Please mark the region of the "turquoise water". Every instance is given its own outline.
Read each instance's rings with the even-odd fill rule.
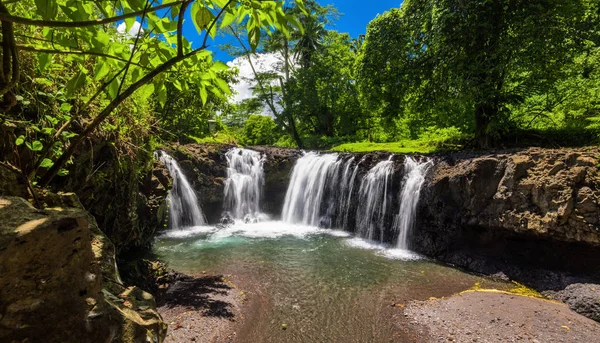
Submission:
[[[155,252],[174,269],[189,274],[230,274],[240,280],[238,286],[257,300],[258,306],[248,315],[243,328],[237,335],[236,342],[413,342],[404,320],[402,305],[411,300],[419,300],[450,295],[472,287],[481,278],[433,262],[406,251],[390,249],[348,236],[343,232],[291,225],[278,222],[264,222],[255,224],[240,224],[221,230],[206,227],[193,230],[174,232],[160,238],[155,245]],[[282,331],[282,324],[286,324],[287,329]]]

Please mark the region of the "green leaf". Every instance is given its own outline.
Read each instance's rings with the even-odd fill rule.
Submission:
[[[21,146],[25,141],[25,137],[22,135],[21,135],[16,139],[15,143],[17,146]]]
[[[167,91],[165,86],[163,85],[162,84],[157,93],[157,99],[159,103],[160,106],[164,108],[165,105],[167,100]]]
[[[98,81],[103,79],[103,78],[107,76],[111,69],[108,63],[104,62],[100,61],[102,62],[97,63],[95,67],[94,68],[94,80]]]
[[[205,87],[201,86],[200,89],[200,94],[203,105],[205,105],[207,101],[207,97],[208,97],[207,91]]]
[[[42,85],[48,86],[52,86],[53,84],[53,82],[45,78],[35,78],[34,81],[35,82]]]
[[[65,169],[60,169],[57,173],[58,176],[65,176],[69,174],[69,171]]]
[[[235,21],[236,17],[234,14],[227,12],[224,16],[222,21],[221,22],[220,27],[222,28],[230,25]]]
[[[32,151],[41,151],[43,148],[43,144],[39,141],[37,140],[32,143],[27,142],[25,143],[28,148]]]
[[[57,125],[59,121],[55,118],[51,116],[47,115],[45,115],[45,118],[53,125]]]
[[[35,3],[37,8],[36,12],[44,18],[42,19],[49,20],[55,20],[58,14],[58,6],[56,1],[50,0],[35,0]]]
[[[117,97],[120,84],[120,82],[117,77],[116,79],[115,79],[111,82],[107,88],[107,91],[111,99],[115,99]]]
[[[62,103],[60,107],[61,111],[68,113],[72,109],[72,105],[68,103]]]
[[[200,33],[207,28],[214,18],[213,13],[206,7],[202,7],[199,1],[195,1],[192,6],[192,18],[198,32]]]
[[[228,95],[231,95],[231,91],[229,86],[226,81],[223,80],[219,78],[216,78],[215,81],[219,89]]]
[[[55,133],[56,131],[57,130],[51,127],[47,127],[42,129],[42,133],[46,135],[51,135]]]
[[[218,61],[214,63],[211,68],[212,69],[218,72],[218,71],[222,71],[229,70],[229,67],[224,63],[220,61]]]
[[[254,27],[250,32],[248,36],[249,43],[251,47],[253,52],[257,50],[256,49],[258,46],[260,39],[260,28],[258,27]]]
[[[48,69],[52,64],[53,55],[45,53],[41,53],[37,55],[38,59],[38,66],[40,70],[42,72]]]
[[[40,167],[45,168],[51,168],[54,164],[55,163],[51,160],[47,158],[44,158],[40,164]]]
[[[78,73],[70,80],[69,81],[66,86],[66,95],[69,97],[74,95],[76,91],[79,91],[85,85],[86,81],[86,74],[81,71]]]

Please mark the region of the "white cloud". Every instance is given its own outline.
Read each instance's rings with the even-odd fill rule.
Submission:
[[[136,35],[141,34],[145,31],[141,28],[141,24],[137,21],[135,21],[131,28],[130,28],[128,32],[126,32],[126,23],[124,22],[118,25],[117,30],[118,33],[129,38],[135,37]]]
[[[227,63],[229,67],[237,67],[239,70],[239,83],[231,85],[235,93],[232,100],[236,103],[238,103],[243,100],[252,97],[252,88],[256,86],[253,72],[247,57],[245,56],[241,56]],[[257,72],[264,72],[273,71],[283,75],[279,70],[281,70],[282,58],[280,54],[276,53],[264,53],[262,54],[256,54],[252,56],[252,61]]]

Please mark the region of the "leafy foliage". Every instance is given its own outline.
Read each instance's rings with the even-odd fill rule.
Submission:
[[[300,25],[284,13],[282,1],[247,0],[243,1],[225,0],[202,1],[198,0],[129,0],[84,2],[72,0],[44,1],[25,0],[2,5],[0,9],[3,29],[10,30],[11,35],[3,35],[6,43],[15,45],[19,50],[35,53],[40,73],[47,72],[59,55],[63,66],[72,66],[61,95],[67,103],[63,108],[69,112],[75,103],[90,114],[89,108],[97,105],[100,109],[87,123],[80,118],[66,118],[65,128],[78,125],[77,135],[63,141],[66,148],[57,155],[43,154],[44,165],[51,165],[46,159],[57,157],[39,182],[45,186],[68,163],[80,143],[104,124],[118,129],[118,121],[106,119],[136,93],[139,102],[148,102],[154,98],[161,107],[166,107],[169,88],[172,93],[194,90],[204,106],[210,101],[208,96],[225,99],[231,92],[227,82],[226,65],[213,59],[207,43],[209,38],[214,38],[219,30],[231,22],[243,23],[248,33],[248,43],[254,49],[259,45],[261,32],[276,29],[289,33],[288,24]],[[183,35],[182,25],[188,10],[201,38],[202,44],[196,47]],[[38,140],[34,140],[28,147],[33,151],[42,151],[44,144]],[[168,73],[175,70],[186,74],[184,78],[169,77]],[[124,22],[125,30],[118,31],[116,24],[119,20]],[[46,145],[53,149],[55,139],[49,139]],[[53,126],[59,125],[60,119],[48,122]],[[5,51],[2,57],[6,58],[13,49]],[[16,34],[12,34],[12,25],[16,25]],[[47,85],[55,81],[46,79]],[[38,173],[35,167],[32,176]],[[172,108],[165,111],[170,114]]]
[[[563,66],[571,64],[583,47],[588,36],[582,33],[586,28],[586,2],[549,0],[539,1],[502,0],[478,1],[440,0],[426,2],[406,0],[400,9],[392,10],[370,23],[358,66],[361,91],[371,110],[378,112],[387,119],[398,116],[413,117],[421,127],[440,121],[467,129],[474,127],[477,143],[484,148],[493,142],[489,140],[511,127],[509,107],[521,104],[529,97],[545,94],[565,76]]]
[[[271,117],[259,115],[252,115],[245,121],[243,131],[243,143],[247,145],[272,145],[277,141],[279,136],[277,126],[273,119]]]

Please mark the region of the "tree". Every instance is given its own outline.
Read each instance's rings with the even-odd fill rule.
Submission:
[[[208,46],[208,39],[215,36],[218,30],[236,20],[245,24],[249,34],[248,41],[253,50],[259,45],[261,31],[273,28],[288,30],[289,21],[283,11],[283,1],[237,0],[215,0],[211,1],[187,0],[113,0],[86,2],[72,0],[44,1],[0,2],[0,20],[2,24],[3,40],[2,60],[3,67],[0,79],[0,93],[3,97],[3,110],[7,110],[15,104],[11,91],[18,80],[19,68],[18,50],[38,53],[40,68],[47,66],[55,54],[68,55],[79,65],[79,72],[67,83],[67,91],[73,95],[84,85],[94,81],[99,83],[97,91],[86,103],[90,104],[101,96],[105,96],[110,100],[92,121],[86,124],[79,134],[71,139],[68,147],[41,178],[39,182],[41,186],[47,185],[74,153],[79,145],[106,120],[117,107],[143,86],[151,84],[153,94],[162,105],[167,101],[166,83],[173,81],[165,77],[165,73],[178,66],[186,68],[189,76],[178,82],[198,85],[199,95],[203,103],[207,102],[209,92],[222,97],[230,92],[228,85],[220,75],[228,69],[225,64],[213,61]],[[188,10],[198,31],[202,35],[201,44],[194,46],[183,35],[183,22]],[[138,21],[143,29],[131,35],[115,36],[116,22],[125,22],[127,33]],[[94,66],[92,71],[84,67],[91,62]]]
[[[271,117],[260,115],[251,115],[245,122],[243,131],[244,135],[243,142],[248,145],[269,145],[275,143],[277,140],[279,135],[277,134],[278,130],[276,124]]]
[[[175,69],[167,75],[168,79],[173,79],[166,82],[169,99],[165,104],[161,104],[157,101],[154,101],[155,107],[155,115],[160,123],[161,131],[165,139],[175,139],[181,142],[194,141],[190,136],[197,137],[204,137],[210,133],[209,120],[215,120],[218,114],[228,113],[231,109],[231,105],[228,98],[209,92],[205,100],[198,96],[201,85],[192,83],[183,82],[179,81],[189,76],[185,70],[179,70]],[[220,77],[229,84],[234,76],[236,70],[228,70],[220,73]],[[210,69],[210,65],[206,65],[206,70]]]
[[[545,92],[563,77],[562,66],[571,63],[583,45],[586,0],[563,1],[559,0],[498,0],[480,1],[440,0],[428,1],[406,0],[400,9],[393,10],[375,19],[369,26],[358,66],[362,93],[371,106],[387,117],[402,114],[418,114],[425,120],[447,119],[446,110],[450,110],[450,118],[463,117],[473,121],[476,144],[482,148],[489,147],[502,131],[510,125],[508,106],[521,103],[528,97]]]
[[[333,6],[322,6],[313,0],[302,2],[302,6],[293,5],[286,8],[285,12],[288,19],[296,22],[295,29],[286,32],[287,28],[281,31],[275,31],[266,38],[258,51],[262,53],[276,54],[282,60],[276,71],[259,72],[254,64],[253,59],[256,55],[241,40],[242,31],[240,28],[230,27],[231,32],[237,37],[242,49],[237,55],[246,57],[253,72],[256,85],[254,92],[255,96],[266,104],[277,122],[293,139],[299,148],[303,148],[303,142],[297,126],[297,119],[288,96],[288,86],[298,66],[302,68],[311,66],[311,57],[319,47],[324,36],[327,32],[324,27],[338,13]]]
[[[317,50],[311,55],[311,64],[296,70],[288,85],[288,95],[292,110],[300,120],[306,131],[320,136],[324,135],[328,137],[353,135],[364,126],[362,122],[363,116],[361,106],[358,100],[358,94],[353,67],[356,55],[352,52],[352,40],[348,34],[341,34],[336,31],[328,31]]]

